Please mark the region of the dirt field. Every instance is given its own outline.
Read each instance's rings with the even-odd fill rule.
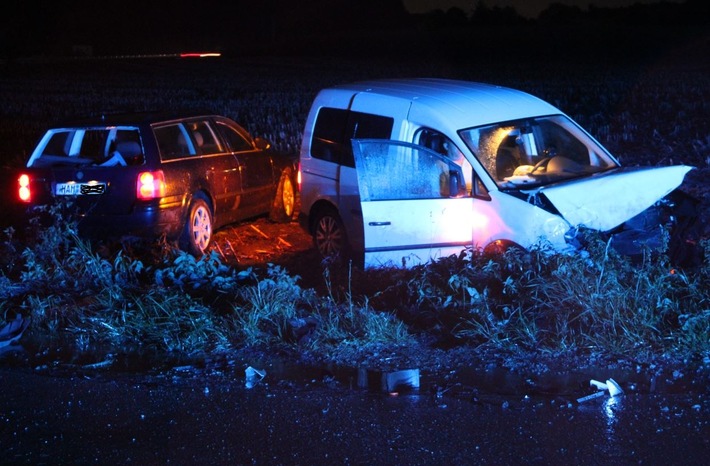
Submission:
[[[213,243],[212,248],[221,255],[225,263],[241,270],[250,267],[264,267],[271,263],[281,266],[287,270],[291,275],[297,275],[301,277],[299,284],[304,287],[315,287],[322,283],[322,270],[319,256],[313,245],[312,237],[294,220],[289,223],[273,223],[263,216],[255,219],[224,227],[216,232]]]

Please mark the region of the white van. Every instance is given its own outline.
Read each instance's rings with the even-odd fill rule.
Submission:
[[[301,222],[314,237],[314,243],[323,256],[346,253],[368,266],[410,266],[461,252],[464,248],[499,249],[515,246],[527,249],[544,241],[560,252],[578,249],[577,233],[581,227],[614,234],[617,244],[639,248],[644,241],[653,241],[659,229],[637,228],[638,221],[630,222],[677,188],[691,167],[622,168],[615,158],[572,119],[553,106],[527,93],[494,85],[439,79],[400,79],[354,83],[322,90],[316,97],[306,123],[300,157]]]

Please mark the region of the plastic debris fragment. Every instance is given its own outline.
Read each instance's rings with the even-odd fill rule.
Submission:
[[[588,401],[605,395],[606,391],[608,391],[610,397],[615,397],[623,394],[623,390],[620,386],[615,380],[610,378],[605,381],[607,382],[601,382],[594,379],[590,380],[590,386],[595,386],[599,390],[595,393],[577,399],[577,402],[580,403]]]
[[[245,385],[247,389],[251,389],[266,376],[266,371],[256,369],[250,366],[245,369],[245,373],[246,379]]]
[[[591,380],[590,381],[590,386],[596,386],[598,390],[605,390],[608,388],[607,387],[606,383],[602,382],[593,379]]]
[[[406,369],[408,370],[403,370],[392,372],[383,373],[381,381],[382,390],[389,393],[395,392],[402,389],[406,389],[415,390],[419,389],[420,379],[419,369]]]
[[[614,397],[623,394],[623,390],[622,389],[617,382],[612,379],[608,379],[606,382],[607,388],[611,397]]]

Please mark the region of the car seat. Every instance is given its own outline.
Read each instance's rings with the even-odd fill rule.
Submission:
[[[512,176],[515,170],[521,163],[519,156],[519,149],[516,144],[514,136],[507,136],[501,143],[496,153],[496,176],[498,180],[504,180],[504,178]]]
[[[139,143],[135,141],[130,141],[118,141],[116,147],[116,151],[121,155],[128,165],[139,165],[142,161],[142,152],[141,147]]]

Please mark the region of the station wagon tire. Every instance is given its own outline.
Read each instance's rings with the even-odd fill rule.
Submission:
[[[294,186],[292,179],[292,171],[286,168],[282,173],[270,213],[269,217],[273,222],[286,223],[291,221],[295,212],[296,196]]]
[[[314,244],[320,255],[324,258],[335,258],[339,257],[343,258],[348,255],[348,242],[345,228],[341,219],[335,211],[329,209],[321,212],[317,215],[313,227],[313,236]]]
[[[211,242],[213,233],[213,220],[211,210],[206,200],[203,197],[199,196],[194,198],[190,206],[180,243],[180,247],[187,252],[197,257],[201,257],[207,250]]]

